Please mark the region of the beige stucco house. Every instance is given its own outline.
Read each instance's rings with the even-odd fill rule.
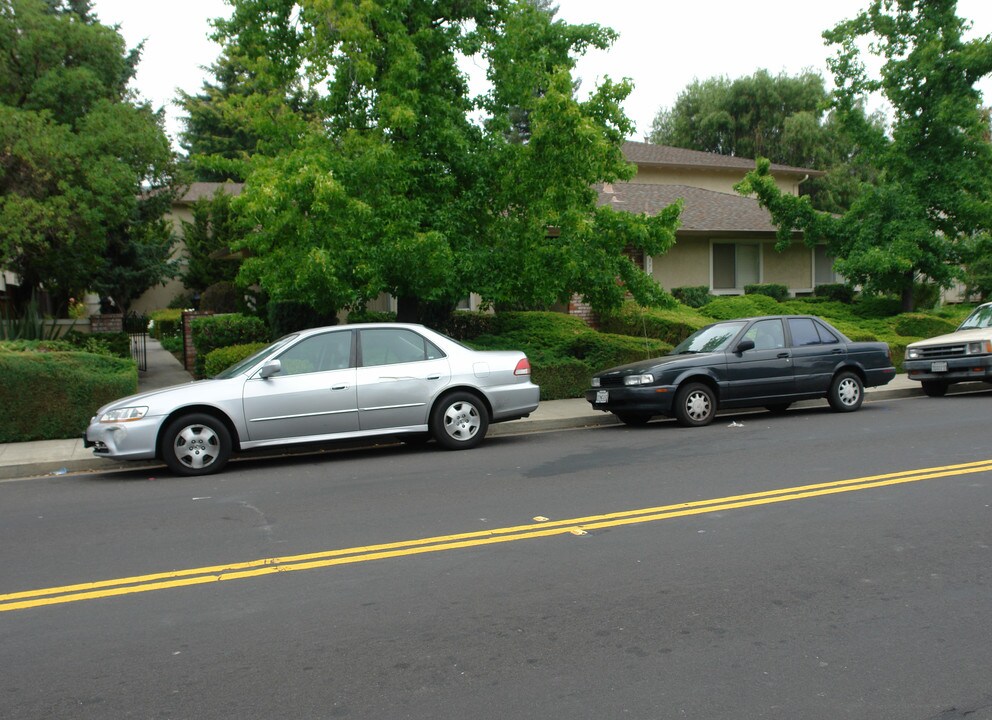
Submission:
[[[733,188],[755,164],[754,160],[637,142],[626,142],[623,154],[638,167],[635,177],[629,182],[606,184],[598,187],[600,204],[637,213],[655,214],[681,197],[684,203],[676,245],[663,256],[643,258],[644,268],[666,289],[684,286],[707,286],[713,294],[742,294],[746,285],[760,283],[785,284],[793,294],[810,294],[816,285],[838,281],[823,247],[807,248],[797,232],[792,246],[782,253],[774,250],[776,229],[768,212],[760,207],[755,199],[740,196]],[[772,177],[783,192],[799,195],[801,184],[814,175],[822,175],[817,171],[774,164],[771,168]]]

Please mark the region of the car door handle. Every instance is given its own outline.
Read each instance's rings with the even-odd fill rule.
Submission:
[[[433,376],[429,376],[425,379],[430,380],[436,380],[440,379],[440,376],[438,375],[431,375]]]
[[[786,358],[790,357],[790,353],[786,352],[782,352],[777,355],[777,358]]]
[[[839,349],[836,349],[832,350],[832,354],[843,354],[844,351],[843,350],[838,348]]]
[[[340,385],[336,386],[332,386],[330,389],[333,391],[338,390],[344,390],[348,389],[349,385]]]

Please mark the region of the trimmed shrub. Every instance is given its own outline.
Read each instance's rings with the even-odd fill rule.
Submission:
[[[235,314],[224,314],[196,318],[192,320],[191,333],[196,355],[194,375],[199,378],[205,377],[205,357],[214,349],[234,345],[263,342],[268,342],[270,335],[265,323],[259,318]]]
[[[294,301],[270,301],[267,306],[267,315],[272,336],[277,338],[290,333],[309,328],[336,325],[338,321],[335,311],[318,311],[308,304]]]
[[[73,349],[98,354],[111,355],[116,357],[131,358],[131,338],[126,332],[114,333],[101,333],[97,334],[83,333],[75,330],[71,330],[64,335],[62,339],[70,343]]]
[[[852,305],[852,311],[853,315],[859,318],[886,318],[898,315],[901,311],[901,302],[899,298],[883,296],[874,296],[866,297],[862,296],[857,302]]]
[[[209,352],[204,360],[204,372],[207,377],[213,377],[224,370],[255,353],[269,344],[264,342],[253,343],[236,345],[218,348]]]
[[[632,302],[626,302],[616,313],[600,315],[600,329],[605,332],[640,337],[645,336],[661,340],[674,346],[699,329],[708,324],[710,320],[695,312],[683,309],[667,310],[642,307]]]
[[[590,384],[590,380],[593,373],[587,363],[573,358],[560,358],[556,360],[549,360],[538,366],[532,363],[532,381],[540,387],[540,400],[550,400],[581,397]]]
[[[5,379],[0,385],[0,403],[5,410],[0,419],[0,442],[17,442],[78,437],[85,429],[96,410],[104,404],[137,391],[137,369],[133,360],[82,352],[0,352],[0,373]]]
[[[708,285],[700,286],[685,286],[672,288],[670,292],[674,298],[684,305],[694,308],[700,308],[715,297],[710,294]]]
[[[160,341],[167,337],[181,337],[182,333],[182,314],[183,310],[179,308],[154,310],[149,315],[149,332],[152,337]]]
[[[496,323],[495,314],[472,311],[455,311],[442,326],[435,329],[457,340],[467,340],[485,334],[491,334]]]
[[[700,309],[700,313],[716,320],[725,320],[755,316],[779,314],[781,310],[781,303],[766,295],[758,294],[741,296],[724,296],[716,298]]]
[[[895,332],[899,335],[905,337],[920,338],[931,337],[952,332],[956,329],[956,325],[949,321],[935,316],[916,313],[906,313],[897,317],[895,325]]]
[[[786,300],[789,296],[788,286],[781,284],[767,283],[765,284],[750,284],[744,286],[745,295],[763,295],[774,299],[779,302]]]
[[[830,283],[818,285],[814,289],[814,296],[819,297],[826,298],[833,301],[849,304],[853,302],[856,292],[852,286],[844,283]]]

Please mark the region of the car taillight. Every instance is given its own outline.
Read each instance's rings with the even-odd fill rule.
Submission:
[[[514,375],[519,376],[531,375],[531,367],[528,359],[523,357],[517,364],[514,371]]]

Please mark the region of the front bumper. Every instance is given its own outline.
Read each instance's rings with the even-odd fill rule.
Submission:
[[[619,413],[648,413],[654,415],[667,415],[671,413],[677,388],[670,385],[655,385],[651,386],[631,386],[600,388],[593,388],[585,391],[585,398],[595,410]]]
[[[992,355],[942,359],[938,358],[932,358],[912,360],[904,360],[903,365],[909,379],[920,381],[934,381],[951,383],[959,382],[992,380]],[[946,363],[946,369],[941,369],[940,363]]]
[[[113,423],[103,423],[93,420],[86,430],[83,439],[84,447],[93,449],[95,455],[99,457],[128,460],[154,459],[156,455],[156,445],[163,417],[146,417],[136,421]]]

